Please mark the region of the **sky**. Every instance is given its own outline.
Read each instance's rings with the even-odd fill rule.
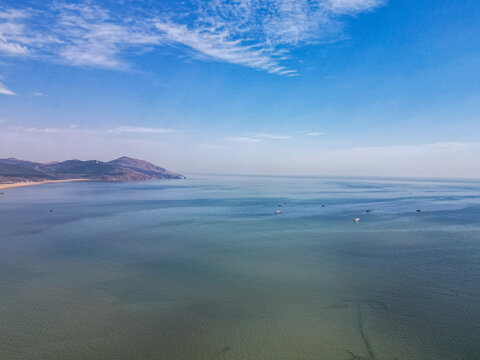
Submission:
[[[126,0],[96,1],[4,0],[0,2],[0,157],[13,157],[43,162],[76,158],[110,160],[124,155],[144,159],[183,174],[201,173],[437,177],[480,178],[480,5],[477,0],[454,1],[440,0],[209,0],[176,1]]]

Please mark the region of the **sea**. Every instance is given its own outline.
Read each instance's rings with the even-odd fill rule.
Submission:
[[[0,360],[58,360],[201,360],[205,359],[266,360],[480,360],[480,181],[455,180],[237,176],[193,176],[186,179],[117,183],[85,182],[59,183],[3,190],[0,196]]]

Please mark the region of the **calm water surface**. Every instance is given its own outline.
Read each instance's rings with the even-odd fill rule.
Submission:
[[[427,360],[480,359],[480,182],[450,182],[348,179],[253,177],[196,177],[186,180],[170,180],[140,183],[63,183],[4,190],[0,198],[0,359],[129,359],[238,359]],[[358,224],[351,220],[356,217],[362,218]]]

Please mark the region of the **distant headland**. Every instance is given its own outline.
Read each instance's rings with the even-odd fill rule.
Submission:
[[[94,160],[83,161],[79,160],[70,160],[59,162],[40,163],[16,159],[14,158],[0,159],[0,189],[12,187],[38,184],[54,182],[75,181],[101,181],[105,182],[116,181],[136,181],[162,179],[184,179],[185,176],[172,172],[146,161],[124,156],[111,161],[105,162]]]

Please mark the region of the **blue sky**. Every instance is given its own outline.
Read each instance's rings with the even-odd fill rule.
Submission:
[[[480,162],[477,155],[480,149],[480,6],[477,1],[322,0],[312,1],[217,0],[207,1],[7,1],[0,3],[0,157],[16,157],[44,161],[73,158],[106,160],[123,155],[143,158],[184,173],[190,172],[397,176],[480,177]]]

